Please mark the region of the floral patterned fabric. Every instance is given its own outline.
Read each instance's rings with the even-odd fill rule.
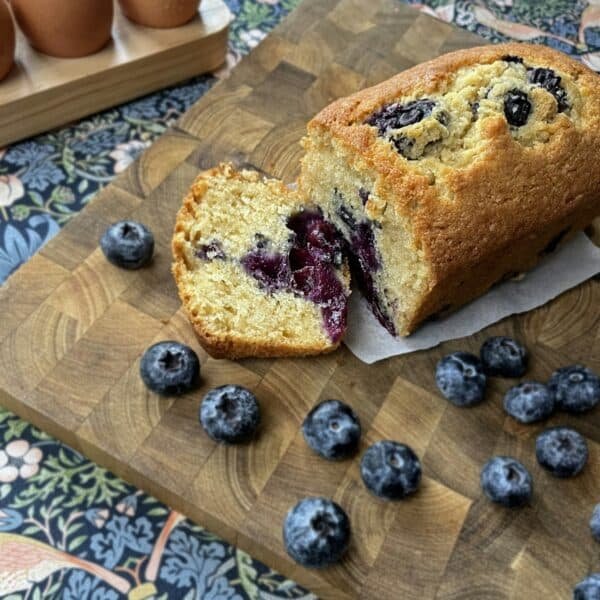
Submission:
[[[114,600],[127,597],[164,599],[240,599],[316,598],[310,593],[146,495],[0,407],[0,598],[15,600],[63,599],[68,600]],[[226,0],[235,17],[231,30],[227,66],[214,76],[203,76],[99,114],[63,128],[0,150],[0,283],[29,258],[87,204],[97,191],[125,168],[260,40],[301,0]],[[421,11],[465,28],[495,42],[513,39],[550,45],[574,56],[600,72],[600,0],[404,0]]]
[[[422,2],[415,0],[404,0],[410,4],[428,14],[467,29],[493,42],[512,40],[534,43],[545,44],[577,58],[596,71],[600,71],[600,0],[429,0]]]
[[[142,492],[133,488],[88,460],[71,448],[58,442],[4,410],[0,415],[0,596],[6,600],[37,600],[49,598],[68,600],[116,600],[129,597],[138,598],[204,600],[281,599],[315,599],[313,595],[183,517]]]

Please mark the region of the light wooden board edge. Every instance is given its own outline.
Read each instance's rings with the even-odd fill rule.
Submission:
[[[199,21],[186,26],[181,43],[172,43],[177,30],[148,30],[153,39],[152,47],[147,54],[137,52],[137,57],[119,63],[118,54],[123,54],[122,48],[113,43],[99,53],[82,59],[59,59],[38,55],[33,51],[21,52],[21,58],[36,55],[36,61],[51,68],[62,61],[65,75],[56,77],[55,85],[48,87],[40,86],[38,90],[27,81],[22,87],[23,93],[18,98],[13,95],[3,101],[2,83],[0,81],[0,147],[43,132],[198,75],[215,70],[225,62],[229,27],[232,17],[223,0],[206,0],[199,10],[208,24]],[[30,75],[23,70],[8,77],[11,88],[19,87],[19,82],[10,81],[11,77],[30,79]],[[168,31],[170,40],[163,50],[156,51],[156,43]],[[115,32],[127,28],[121,15],[115,25]],[[136,26],[138,40],[144,29]],[[24,43],[19,33],[20,43]]]

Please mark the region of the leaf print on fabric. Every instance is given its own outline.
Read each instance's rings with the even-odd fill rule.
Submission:
[[[32,141],[22,143],[9,147],[3,159],[9,164],[24,167],[44,161],[54,153],[55,149],[52,145],[36,143]]]
[[[137,494],[133,494],[128,496],[119,502],[116,506],[116,510],[121,513],[126,515],[128,517],[133,517],[137,510],[138,503]]]
[[[29,485],[16,494],[12,507],[21,508],[45,501],[54,494],[61,493],[67,495],[68,499],[64,501],[64,508],[80,507],[85,508],[105,502],[110,502],[124,493],[130,493],[130,487],[124,482],[102,468],[87,460],[74,450],[55,441],[54,452],[48,452],[39,472],[29,480]]]
[[[149,96],[139,100],[134,101],[123,106],[121,110],[123,115],[127,119],[139,120],[142,119],[152,119],[160,116],[153,97]]]
[[[108,531],[108,533],[97,533],[92,536],[90,542],[90,548],[95,559],[99,561],[108,569],[113,569],[119,563],[125,548],[124,538],[114,531]],[[110,524],[105,527],[108,529]]]
[[[136,553],[149,554],[152,550],[153,531],[151,522],[145,517],[139,518],[132,522],[127,517],[119,516],[110,520],[105,526],[102,531],[93,535],[91,539],[90,547],[94,555],[106,568],[111,569],[118,565],[126,548]]]
[[[36,144],[32,142],[27,142],[15,146],[9,149],[4,159],[8,164],[23,167],[20,173],[20,177],[23,184],[30,189],[40,191],[44,191],[52,184],[57,184],[64,181],[65,177],[63,172],[56,166],[54,162],[58,157],[54,146],[47,144]]]
[[[224,576],[213,578],[226,554],[226,548],[224,543],[213,542],[201,545],[200,541],[182,529],[177,529],[172,534],[164,554],[165,558],[160,573],[160,577],[179,588],[191,587],[195,589],[195,598],[199,600],[212,596],[214,590],[218,590],[221,598],[229,600],[242,600]]]
[[[4,532],[16,530],[22,525],[23,521],[23,517],[19,511],[8,508],[0,508],[0,531]]]
[[[115,132],[108,128],[103,128],[95,131],[88,132],[81,137],[76,138],[70,143],[70,147],[73,152],[85,156],[97,156],[106,150],[110,150],[114,148],[115,138]]]
[[[105,525],[111,513],[105,508],[92,508],[94,509],[89,509],[84,513],[85,517],[94,527],[98,529],[102,529]]]
[[[19,229],[11,224],[4,225],[0,222],[0,283],[4,281],[14,270],[37,252],[42,246],[59,232],[59,226],[54,220],[46,215],[35,215],[20,225]]]
[[[61,597],[64,600],[119,600],[119,594],[114,590],[101,585],[98,579],[91,576],[83,571],[73,570],[68,576],[65,588]]]

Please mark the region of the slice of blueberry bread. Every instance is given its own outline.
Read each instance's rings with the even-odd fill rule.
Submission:
[[[345,238],[356,277],[379,320],[395,335],[408,335],[426,318],[457,308],[485,292],[493,284],[530,268],[544,255],[600,214],[600,77],[577,62],[550,48],[523,44],[507,44],[458,51],[420,65],[378,85],[330,104],[309,123],[299,191],[319,204],[327,218]]]
[[[263,179],[254,171],[236,172],[230,164],[224,164],[198,175],[178,214],[172,244],[174,259],[173,272],[182,302],[203,346],[214,357],[239,358],[249,356],[265,357],[318,354],[336,349],[346,328],[347,299],[349,294],[349,273],[343,257],[341,244],[333,227],[325,221],[319,209],[310,205],[295,191],[291,191],[279,181]]]

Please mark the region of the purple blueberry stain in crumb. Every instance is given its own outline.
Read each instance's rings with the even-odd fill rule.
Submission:
[[[241,263],[245,270],[249,274],[257,280],[260,286],[270,292],[289,289],[292,281],[290,268],[288,257],[279,253],[268,252],[258,249],[251,251],[242,258]]]
[[[327,222],[319,212],[306,210],[292,215],[286,225],[293,233],[289,254],[269,252],[259,248],[252,250],[241,259],[241,263],[247,273],[256,279],[261,287],[269,292],[288,291],[312,301],[321,308],[325,329],[333,342],[339,341],[345,330],[347,319],[347,301],[346,290],[336,271],[343,263],[342,244],[333,226]]]
[[[360,289],[370,305],[375,316],[390,333],[395,334],[395,327],[388,315],[384,298],[378,293],[373,275],[380,267],[375,246],[373,231],[369,223],[363,222],[358,226],[357,230],[350,235],[349,246],[350,251],[349,255],[351,268]]]
[[[218,259],[223,260],[226,256],[223,250],[221,243],[217,240],[213,240],[207,244],[200,245],[195,252],[197,257],[203,260],[211,260]]]
[[[292,216],[287,223],[288,228],[295,232],[296,236],[289,255],[294,291],[308,298],[321,307],[325,328],[333,342],[338,342],[345,330],[347,319],[347,298],[345,288],[336,271],[336,267],[342,265],[342,247],[335,228],[317,211],[304,211]]]
[[[334,190],[334,199],[339,206],[335,211],[343,224],[343,228],[339,232],[345,242],[345,247],[352,273],[360,289],[370,306],[372,311],[381,324],[394,336],[396,332],[394,324],[389,315],[389,308],[383,293],[378,293],[373,274],[381,268],[376,245],[372,221],[362,220],[353,212],[351,208],[343,203],[343,197],[338,190]],[[342,219],[342,214],[347,217]]]

